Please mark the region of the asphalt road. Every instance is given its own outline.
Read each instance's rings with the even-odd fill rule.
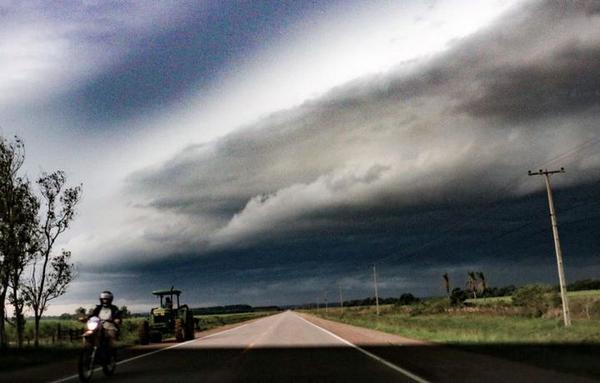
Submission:
[[[100,370],[94,373],[94,381],[103,382],[324,382],[490,382],[588,382],[592,380],[493,357],[413,340],[372,330],[342,324],[288,311],[226,329],[219,329],[212,332],[198,333],[199,338],[187,342],[134,347],[121,353],[115,376],[105,378]],[[76,360],[50,366],[40,366],[27,370],[3,374],[0,370],[0,382],[76,382]]]
[[[261,382],[415,382],[393,365],[389,365],[366,354],[335,335],[307,321],[295,313],[288,311],[201,338],[162,349],[152,354],[139,355],[132,360],[125,359],[121,361],[114,376],[106,379],[99,370],[94,375],[94,381],[127,382],[232,382],[236,381]],[[76,377],[68,378],[61,382],[76,382]]]

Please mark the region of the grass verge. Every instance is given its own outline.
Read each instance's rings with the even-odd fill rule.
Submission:
[[[374,307],[346,308],[342,314],[340,309],[330,309],[327,314],[322,310],[309,313],[327,319],[395,334],[415,339],[426,340],[469,351],[487,354],[526,363],[544,368],[600,378],[600,366],[597,362],[600,358],[600,320],[576,320],[570,328],[564,328],[560,319],[532,318],[513,315],[483,315],[477,312],[460,312],[412,315],[401,308],[391,306],[383,309],[381,315],[377,317]]]

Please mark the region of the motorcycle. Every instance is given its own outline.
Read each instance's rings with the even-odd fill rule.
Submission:
[[[83,335],[83,339],[84,345],[79,357],[78,367],[79,381],[85,383],[90,382],[94,371],[97,366],[101,366],[104,375],[109,376],[114,374],[116,367],[116,350],[111,350],[109,343],[109,338],[105,334],[105,330],[103,326],[104,321],[97,317],[93,316],[88,319],[86,323],[86,329]]]

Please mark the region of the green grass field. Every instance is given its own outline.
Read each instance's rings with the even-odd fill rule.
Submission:
[[[421,315],[412,315],[393,308],[382,309],[382,315],[376,316],[374,308],[354,310],[353,308],[345,308],[343,316],[338,308],[330,309],[327,315],[323,310],[310,312],[321,317],[363,327],[370,328],[412,338],[444,343],[462,343],[466,344],[483,343],[524,343],[528,344],[541,343],[600,343],[600,321],[594,320],[576,320],[571,328],[564,328],[560,319],[532,318],[504,315],[483,315],[479,313],[445,313]]]
[[[600,378],[600,331],[600,320],[596,311],[586,313],[586,307],[597,310],[600,299],[600,291],[582,291],[569,294],[571,311],[577,314],[573,319],[573,326],[564,328],[560,314],[550,318],[536,318],[518,314],[510,304],[510,297],[480,299],[475,306],[434,313],[414,310],[406,306],[387,306],[381,308],[381,316],[376,316],[375,307],[347,307],[343,312],[338,308],[308,312],[323,318],[412,338],[424,340],[469,351],[487,354],[560,371],[585,375]],[[434,306],[446,299],[433,299],[430,303]]]
[[[509,295],[504,297],[492,297],[486,298],[468,299],[464,302],[471,304],[484,306],[497,304],[502,303],[510,304],[512,302],[512,298]],[[573,302],[583,299],[596,299],[600,300],[600,290],[584,290],[582,291],[577,291],[567,292],[568,298]]]

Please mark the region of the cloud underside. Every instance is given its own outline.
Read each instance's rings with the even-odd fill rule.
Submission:
[[[591,145],[597,136],[600,99],[600,9],[591,2],[570,3],[536,2],[524,5],[486,29],[455,43],[442,54],[398,67],[388,73],[362,78],[332,90],[322,97],[268,117],[213,142],[188,146],[173,158],[153,168],[140,170],[128,177],[127,198],[141,210],[165,217],[160,225],[144,232],[143,241],[150,241],[159,253],[214,253],[268,248],[276,243],[282,257],[287,243],[310,253],[326,237],[332,254],[384,243],[418,241],[454,226],[454,216],[487,209],[496,202],[514,204],[541,188],[543,181],[525,176],[529,168],[565,166],[569,172],[556,180],[561,187],[573,188],[580,184],[593,185],[600,180],[600,157]],[[496,230],[474,221],[471,235]],[[509,217],[498,217],[510,229],[520,225]],[[173,233],[176,243],[165,241],[164,232]]]

